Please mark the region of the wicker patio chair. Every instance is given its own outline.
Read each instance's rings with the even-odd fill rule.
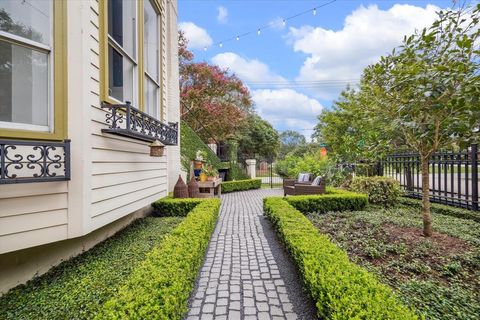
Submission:
[[[319,185],[314,185],[303,183],[298,182],[294,182],[293,185],[290,182],[287,184],[284,183],[284,196],[291,195],[309,195],[324,194],[326,191],[326,186],[325,181],[326,180],[322,179]]]
[[[286,186],[294,186],[295,184],[310,185],[313,181],[315,177],[313,174],[307,173],[309,174],[309,178],[308,181],[300,182],[299,183],[298,179],[284,179],[283,181],[283,185],[284,189]]]

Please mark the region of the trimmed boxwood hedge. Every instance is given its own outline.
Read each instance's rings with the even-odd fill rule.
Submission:
[[[349,261],[348,255],[329,240],[327,236],[321,234],[304,215],[293,207],[285,200],[281,198],[265,198],[264,203],[264,213],[273,223],[300,271],[306,287],[314,301],[320,318],[335,319],[418,319],[414,312],[402,305],[389,287],[380,283],[375,277],[364,269]]]
[[[372,204],[382,205],[387,207],[395,205],[399,199],[404,193],[400,186],[400,182],[397,180],[390,177],[378,176],[369,177],[361,176],[355,176],[350,185],[350,189],[354,192],[367,194],[369,203]]]
[[[322,214],[334,211],[354,211],[361,210],[367,206],[368,202],[368,196],[364,194],[360,194],[338,189],[328,188],[326,194],[320,195],[293,196],[285,197],[286,201],[298,210],[304,213],[311,213]]]
[[[241,191],[261,188],[262,180],[260,179],[245,179],[247,180],[242,180],[232,181],[222,182],[222,193],[227,193],[237,191]]]
[[[193,198],[189,199],[176,199],[168,197],[159,200],[151,204],[154,210],[154,216],[160,216],[164,217],[169,216],[183,216],[181,217],[187,216],[188,213],[200,203],[205,200]]]
[[[143,262],[132,274],[114,297],[104,305],[102,312],[97,315],[96,319],[181,319],[187,309],[187,301],[195,282],[196,276],[201,266],[211,234],[214,228],[220,205],[220,199],[208,199],[200,202],[187,216],[183,221],[162,243],[161,247],[152,251]]]
[[[435,203],[431,203],[431,211],[434,213],[451,216],[458,218],[472,220],[480,223],[480,213],[478,212],[446,205]],[[403,205],[416,208],[421,209],[422,205],[421,200],[403,197],[401,197],[398,202]]]

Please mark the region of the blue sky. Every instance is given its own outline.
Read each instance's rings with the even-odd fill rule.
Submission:
[[[179,27],[185,31],[196,60],[215,63],[236,73],[250,88],[257,112],[271,123],[280,131],[291,129],[299,131],[309,137],[316,122],[316,116],[325,108],[330,108],[333,101],[348,82],[354,84],[359,79],[362,69],[399,45],[403,36],[431,24],[436,19],[435,11],[452,5],[450,0],[414,1],[371,1],[339,0],[320,8],[324,4],[331,1],[245,0],[215,1],[211,0],[179,0]],[[317,7],[315,16],[312,11],[288,21],[283,25],[283,19]],[[250,31],[254,32],[236,41],[236,36]],[[257,29],[269,24],[273,25],[257,34]]]

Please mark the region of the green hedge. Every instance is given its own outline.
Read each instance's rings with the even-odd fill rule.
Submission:
[[[327,236],[321,235],[307,218],[282,198],[265,198],[264,203],[264,213],[273,223],[300,271],[306,287],[314,301],[320,318],[335,319],[419,319],[416,315],[400,303],[389,287],[378,282],[375,277],[364,269],[350,262],[346,253],[331,242]]]
[[[187,309],[187,301],[195,282],[196,276],[200,268],[217,218],[220,205],[219,199],[210,199],[202,201],[189,213],[185,219],[163,242],[160,248],[151,252],[146,259],[132,274],[124,286],[120,288],[116,296],[106,303],[101,313],[97,315],[96,319],[182,319]]]
[[[355,176],[350,185],[350,189],[355,192],[368,194],[369,203],[374,204],[386,206],[392,206],[396,204],[400,196],[402,196],[404,193],[400,186],[400,182],[395,179],[389,177],[377,176],[372,177],[360,176]]]
[[[431,209],[433,213],[435,213],[454,217],[459,218],[471,220],[478,222],[480,222],[480,212],[473,211],[469,210],[441,204],[435,203],[431,203]],[[422,205],[421,200],[414,199],[402,197],[397,202],[403,205],[416,208],[421,209]]]
[[[182,217],[187,216],[188,213],[200,203],[204,200],[200,199],[194,199],[196,198],[188,199],[176,199],[168,197],[159,200],[151,204],[154,210],[154,216],[180,216]]]
[[[242,180],[232,181],[222,182],[222,193],[227,193],[237,191],[249,190],[253,189],[257,189],[261,188],[262,180],[260,179],[245,179],[247,180]]]
[[[182,121],[181,124],[181,141],[180,145],[181,159],[182,168],[187,172],[191,171],[190,170],[190,162],[196,158],[196,154],[198,150],[204,151],[207,155],[205,161],[210,164],[217,169],[224,167],[224,165],[218,157],[189,126]]]
[[[320,195],[290,196],[284,198],[286,201],[298,210],[304,213],[311,213],[322,214],[334,211],[355,211],[364,209],[368,203],[368,195],[360,194],[338,189],[328,188],[326,194]]]

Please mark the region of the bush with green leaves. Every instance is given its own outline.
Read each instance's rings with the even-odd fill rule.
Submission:
[[[45,274],[35,278],[25,284],[14,288],[0,298],[0,319],[6,320],[31,319],[93,319],[102,308],[104,303],[116,295],[119,288],[141,263],[152,249],[162,247],[164,237],[174,229],[185,218],[177,217],[158,218],[148,217],[134,222],[123,230],[75,258],[68,260],[53,268]]]
[[[222,193],[227,193],[237,191],[241,191],[255,189],[259,189],[261,188],[262,180],[260,179],[247,179],[245,180],[230,181],[224,182],[222,184]]]
[[[196,277],[201,265],[212,233],[217,219],[220,203],[220,199],[208,199],[200,202],[187,216],[184,220],[163,242],[161,247],[152,251],[139,267],[135,269],[126,282],[110,300],[106,302],[102,311],[97,315],[95,319],[182,319],[187,309],[188,298],[194,286]]]
[[[298,210],[304,213],[309,213],[322,214],[335,211],[358,210],[365,208],[368,203],[368,198],[365,194],[360,194],[338,189],[331,188],[327,187],[326,193],[321,195],[315,195],[293,196],[285,197],[286,201]]]
[[[304,215],[293,207],[285,200],[281,198],[265,198],[264,203],[264,213],[273,223],[299,270],[306,288],[316,305],[318,316],[323,319],[419,319],[410,309],[402,305],[389,287],[378,282],[375,276],[350,261],[347,254],[330,241],[328,237],[321,234]]]
[[[203,201],[202,199],[193,198],[189,199],[178,199],[168,197],[155,201],[152,205],[154,211],[154,215],[159,216],[178,216],[183,217],[187,215],[190,211]]]
[[[321,158],[319,153],[309,153],[301,157],[289,154],[282,160],[278,160],[275,164],[275,170],[277,174],[284,178],[296,178],[301,173],[311,173],[317,176],[321,176],[325,177],[327,184],[334,186],[341,186],[348,180],[351,174],[350,170],[336,165],[336,163],[327,157]]]
[[[356,176],[352,181],[350,185],[350,189],[355,192],[367,194],[369,203],[374,204],[386,206],[390,206],[395,205],[398,201],[399,197],[403,195],[403,191],[400,186],[400,183],[396,180],[392,178],[388,177],[376,176],[372,177]]]

